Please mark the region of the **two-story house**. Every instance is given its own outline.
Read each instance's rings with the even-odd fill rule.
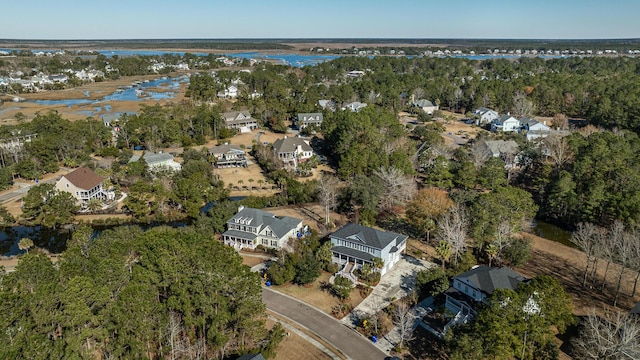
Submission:
[[[297,127],[301,130],[309,126],[315,126],[320,128],[323,120],[323,113],[299,113],[297,116]]]
[[[474,111],[474,115],[477,117],[476,121],[476,125],[480,126],[488,124],[489,124],[500,117],[497,111],[488,108],[482,107],[480,108],[479,108]]]
[[[367,104],[366,103],[356,102],[352,102],[345,105],[345,106],[340,109],[344,110],[348,110],[354,112],[358,112],[367,106]]]
[[[105,200],[112,199],[114,196],[103,189],[103,184],[104,178],[100,176],[86,166],[75,170],[63,176],[56,182],[55,187],[58,191],[64,191],[69,193],[75,197],[79,205],[83,206],[91,199]]]
[[[222,235],[223,242],[227,245],[232,246],[239,250],[243,248],[255,249],[259,245],[265,247],[279,249],[286,245],[290,238],[296,238],[303,230],[302,220],[285,216],[277,216],[273,214],[262,210],[240,206],[239,211],[226,223],[227,229]]]
[[[221,114],[226,128],[230,128],[237,129],[241,132],[249,132],[258,128],[258,124],[256,119],[252,118],[251,114],[247,111],[234,111],[230,112],[226,112]]]
[[[524,117],[520,119],[522,127],[521,131],[525,132],[528,141],[531,141],[549,136],[551,132],[551,127],[547,126],[546,121],[540,122],[536,120],[531,118]]]
[[[449,313],[455,314],[451,320],[444,328],[444,333],[450,326],[459,325],[467,322],[477,314],[477,307],[484,302],[497,289],[505,289],[516,290],[519,284],[529,281],[525,277],[518,273],[507,267],[495,268],[483,265],[474,267],[470,270],[453,277],[452,285],[445,293],[446,299],[445,306]]]
[[[311,158],[314,154],[313,150],[309,144],[308,140],[298,137],[285,137],[282,139],[278,139],[273,144],[273,149],[278,158],[284,162],[285,166],[296,169],[298,164],[306,161]]]
[[[390,270],[401,258],[401,254],[405,251],[406,247],[407,236],[402,234],[386,231],[379,230],[357,224],[349,223],[330,235],[332,246],[332,261],[341,266],[340,275],[347,277],[352,277],[353,270],[361,267],[366,263],[373,265],[374,258],[380,258],[383,262],[383,266],[380,270],[381,276]]]
[[[491,131],[496,131],[509,132],[518,131],[521,126],[520,121],[516,118],[508,114],[500,116],[491,123]]]
[[[225,144],[216,146],[209,149],[208,152],[211,157],[213,166],[218,168],[237,167],[247,167],[246,151],[238,146],[225,143]]]

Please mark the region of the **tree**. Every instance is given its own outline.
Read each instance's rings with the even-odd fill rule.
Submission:
[[[405,175],[400,169],[392,166],[387,168],[382,167],[373,173],[381,180],[382,188],[382,192],[379,205],[383,211],[389,211],[392,207],[397,205],[402,206],[411,200],[416,190],[416,183],[414,177]]]
[[[464,250],[467,242],[468,220],[467,210],[461,205],[454,205],[447,213],[443,214],[438,222],[438,230],[442,240],[450,245],[451,253],[454,264],[457,264],[461,254]]]
[[[334,284],[332,286],[333,293],[342,301],[346,301],[350,297],[350,293],[354,285],[352,281],[347,278],[340,276],[336,276],[334,280]]]
[[[332,253],[331,249],[333,245],[330,241],[326,241],[317,249],[315,255],[316,259],[326,271],[328,266],[332,261]]]
[[[401,349],[403,348],[405,343],[413,338],[414,321],[416,316],[412,313],[410,305],[405,300],[401,300],[394,303],[394,322],[399,333],[399,343],[396,344],[397,347]]]
[[[32,240],[29,238],[23,238],[19,241],[18,245],[19,249],[28,253],[30,248],[34,246],[33,240]]]
[[[536,107],[533,101],[529,100],[524,92],[519,91],[514,95],[513,100],[513,108],[512,110],[515,115],[523,116],[527,116],[529,117],[535,115]]]
[[[74,197],[70,193],[56,190],[53,184],[44,183],[30,188],[27,194],[24,198],[24,204],[22,217],[36,224],[51,228],[55,228],[62,224],[67,224],[71,222],[76,212],[79,208]]]
[[[445,191],[433,187],[420,190],[415,194],[413,199],[408,203],[406,211],[406,217],[409,223],[422,233],[426,235],[427,243],[429,240],[429,234],[436,229],[436,219],[447,211],[453,206],[453,202]]]
[[[320,271],[321,267],[320,262],[311,254],[306,255],[300,261],[296,263],[295,268],[296,273],[294,277],[293,281],[298,284],[303,285],[309,284],[316,280],[320,275]]]
[[[327,173],[323,172],[318,180],[319,200],[324,207],[325,213],[325,225],[330,225],[331,220],[330,217],[330,212],[335,208],[337,204],[338,188],[338,179],[332,175]]]
[[[606,311],[603,317],[598,316],[595,311],[585,317],[581,324],[581,330],[578,332],[579,336],[572,341],[575,355],[583,359],[636,359],[640,358],[640,323],[637,316],[633,314],[628,314],[617,311]]]
[[[448,241],[441,240],[435,250],[438,257],[441,261],[442,266],[442,270],[444,271],[446,262],[450,259],[452,252],[451,245]]]

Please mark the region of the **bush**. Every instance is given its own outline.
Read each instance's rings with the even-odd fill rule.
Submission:
[[[294,279],[295,275],[295,268],[291,262],[285,261],[285,264],[277,263],[273,263],[269,268],[267,272],[269,277],[271,281],[274,285],[281,285],[290,282]]]
[[[338,297],[341,301],[345,301],[350,297],[350,293],[353,287],[353,282],[347,278],[340,276],[336,276],[332,288],[334,295]]]
[[[529,260],[531,252],[532,244],[532,240],[528,238],[522,239],[514,239],[509,246],[505,249],[504,254],[504,259],[508,262],[510,266],[515,267],[519,266],[523,264]]]
[[[429,296],[436,296],[447,290],[449,286],[449,279],[446,273],[439,267],[430,268],[432,269],[419,271],[416,278],[416,286],[419,292],[421,298]]]

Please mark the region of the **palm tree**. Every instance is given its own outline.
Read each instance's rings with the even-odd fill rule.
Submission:
[[[33,242],[30,238],[23,238],[19,241],[18,246],[20,250],[26,250],[27,254],[29,252],[29,248],[33,247],[34,243]]]
[[[264,181],[263,179],[259,179],[257,182],[261,191],[262,190],[264,189]]]
[[[244,184],[244,182],[241,178],[237,183],[238,183],[238,189],[240,189],[242,184]]]
[[[249,189],[251,193],[253,187],[252,184],[254,181],[254,179],[253,178],[249,178],[248,181],[250,184]]]
[[[443,271],[444,271],[446,262],[450,259],[451,255],[451,245],[448,241],[441,240],[435,250],[437,255],[440,258],[441,262]]]
[[[373,267],[378,271],[380,271],[384,266],[384,261],[383,259],[378,257],[374,257],[372,260]]]

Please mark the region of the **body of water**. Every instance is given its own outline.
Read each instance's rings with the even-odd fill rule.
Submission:
[[[572,247],[576,246],[570,242],[571,231],[563,229],[555,225],[546,222],[541,220],[535,220],[533,224],[532,233],[543,238],[551,240]]]

